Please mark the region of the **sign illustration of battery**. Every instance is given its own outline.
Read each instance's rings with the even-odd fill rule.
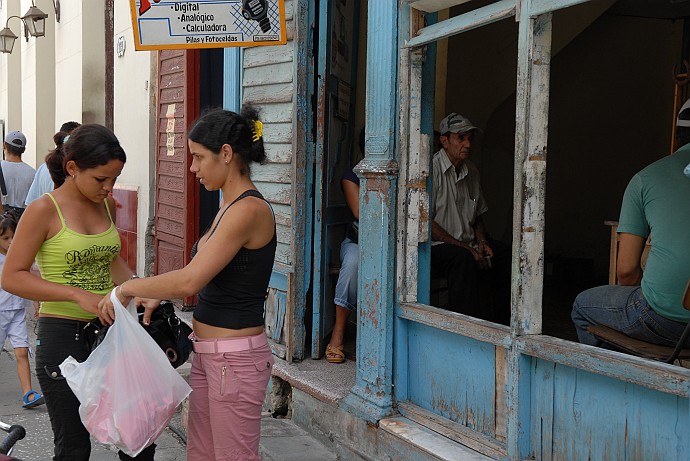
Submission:
[[[261,28],[264,33],[268,32],[271,28],[270,21],[267,15],[268,11],[267,9],[266,0],[243,0],[242,5],[242,14],[245,19],[258,21]]]

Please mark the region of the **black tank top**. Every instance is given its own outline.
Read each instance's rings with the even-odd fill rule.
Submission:
[[[199,301],[194,310],[193,316],[198,321],[212,326],[233,329],[239,329],[264,325],[264,304],[274,261],[277,242],[274,223],[274,234],[272,240],[262,248],[254,249],[241,248],[235,256],[201,291],[199,295]],[[265,201],[262,195],[256,190],[248,190],[243,193],[225,209],[209,236],[213,235],[225,212],[238,201],[249,196],[258,197]],[[192,247],[192,258],[196,254],[198,241]]]

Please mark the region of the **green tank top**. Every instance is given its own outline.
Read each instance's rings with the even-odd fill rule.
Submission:
[[[121,247],[120,237],[112,220],[112,216],[106,201],[104,203],[112,225],[104,232],[92,235],[80,234],[68,228],[60,209],[52,194],[48,193],[56,208],[62,225],[61,230],[54,236],[44,242],[37,253],[36,260],[42,276],[46,280],[60,284],[74,286],[103,296],[109,292],[114,286],[111,275],[111,263],[119,254]],[[94,314],[84,311],[77,303],[66,301],[41,302],[41,313],[63,317],[67,317],[88,320],[95,318]]]

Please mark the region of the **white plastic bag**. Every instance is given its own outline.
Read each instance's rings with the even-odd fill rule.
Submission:
[[[79,413],[84,426],[99,442],[115,445],[130,456],[134,457],[154,441],[166,427],[179,405],[191,393],[191,388],[172,366],[163,351],[138,322],[135,304],[132,300],[126,310],[112,290],[110,298],[115,307],[115,322],[108,330],[103,341],[84,362],[80,363],[70,356],[60,366],[63,375],[80,402]]]

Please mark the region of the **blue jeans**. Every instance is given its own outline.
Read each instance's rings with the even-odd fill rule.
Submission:
[[[358,274],[358,266],[359,254],[358,245],[346,237],[341,244],[340,252],[341,266],[338,279],[335,290],[335,296],[334,303],[338,306],[351,310],[355,309],[357,304]]]
[[[577,296],[574,303],[571,317],[574,323],[580,343],[602,347],[602,342],[585,330],[590,325],[604,325],[621,332],[631,337],[653,343],[666,346],[674,346],[684,330],[687,324],[668,319],[656,313],[648,303],[643,294],[640,286],[628,286],[608,285],[594,288],[584,291]]]

